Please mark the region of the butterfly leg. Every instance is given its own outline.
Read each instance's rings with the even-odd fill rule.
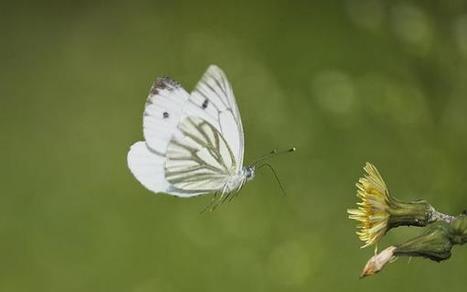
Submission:
[[[231,192],[228,192],[227,189],[227,185],[225,185],[220,193],[220,195],[216,201],[214,207],[213,205],[213,210],[215,209],[222,204],[227,200],[230,198]]]
[[[228,193],[226,191],[226,186],[224,186],[221,192],[214,205],[212,210],[216,209],[219,206],[225,201],[228,196]]]
[[[211,212],[215,210],[222,202],[224,199],[224,193],[225,188],[223,188],[222,191],[215,192],[209,204],[201,213],[204,213],[205,211],[209,211]]]
[[[207,211],[213,211],[214,209],[214,205],[215,207],[216,202],[218,199],[219,192],[215,192],[212,197],[209,204],[200,212],[203,213]]]
[[[229,192],[231,193],[227,193],[223,194],[223,198],[222,199],[219,203],[219,205],[225,203],[227,201],[231,201],[231,200],[235,195],[235,193]]]
[[[215,192],[209,204],[201,213],[203,213],[208,210],[212,212],[213,211],[222,204],[228,201],[230,202],[238,193],[238,191],[241,187],[241,185],[237,191],[231,192],[227,191],[228,187],[226,184],[222,189],[221,191]]]
[[[229,197],[229,202],[233,200],[232,199],[238,196],[240,191],[245,184],[246,182],[246,180],[244,180],[238,187],[236,190],[237,191],[232,192],[232,193]]]

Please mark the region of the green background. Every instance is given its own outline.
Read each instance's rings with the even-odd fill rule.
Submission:
[[[362,249],[355,233],[355,223],[347,219],[346,210],[356,204],[354,185],[366,160],[378,166],[393,194],[402,199],[426,198],[442,212],[457,214],[467,207],[467,3],[463,1],[393,1],[371,0],[326,1],[163,1],[3,1],[0,5],[0,179],[0,291],[405,291],[412,289],[427,291],[465,291],[466,247],[455,247],[452,259],[439,264],[420,259],[401,258],[375,277],[359,281],[358,275],[373,249]],[[283,197],[270,172],[263,168],[235,200],[212,213],[199,214],[209,202],[209,196],[187,199],[151,194],[136,181],[125,164],[129,146],[142,138],[142,112],[149,87],[156,76],[170,75],[191,90],[209,64],[223,67],[234,88],[246,131],[246,164],[274,148],[297,147],[297,152],[272,160],[288,193]],[[388,233],[380,248],[403,241],[421,230],[401,227]]]

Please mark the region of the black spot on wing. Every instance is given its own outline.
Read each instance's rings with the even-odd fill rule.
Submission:
[[[163,114],[163,118],[165,119],[169,118],[169,113],[168,112],[164,112]]]
[[[203,105],[201,105],[203,109],[206,109],[209,103],[209,100],[207,99],[205,99],[202,104]]]

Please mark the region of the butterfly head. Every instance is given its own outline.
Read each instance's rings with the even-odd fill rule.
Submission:
[[[246,166],[244,169],[244,174],[247,181],[249,181],[253,179],[255,175],[255,166],[253,165],[249,165],[251,166]]]

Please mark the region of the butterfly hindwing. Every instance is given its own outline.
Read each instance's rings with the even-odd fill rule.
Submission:
[[[214,192],[220,190],[231,176],[235,175],[237,167],[235,158],[233,153],[229,146],[219,131],[211,124],[205,120],[197,117],[187,117],[180,122],[179,127],[182,134],[180,138],[174,137],[169,144],[166,157],[165,174],[168,182],[176,188],[189,191],[204,192]]]
[[[183,197],[189,197],[199,195],[199,193],[188,191],[184,191],[179,189],[175,189],[167,180],[165,176],[165,171],[164,167],[166,158],[156,153],[148,147],[145,141],[140,141],[132,145],[127,157],[128,165],[131,171],[140,183],[148,189],[156,193],[169,193],[176,196]]]

